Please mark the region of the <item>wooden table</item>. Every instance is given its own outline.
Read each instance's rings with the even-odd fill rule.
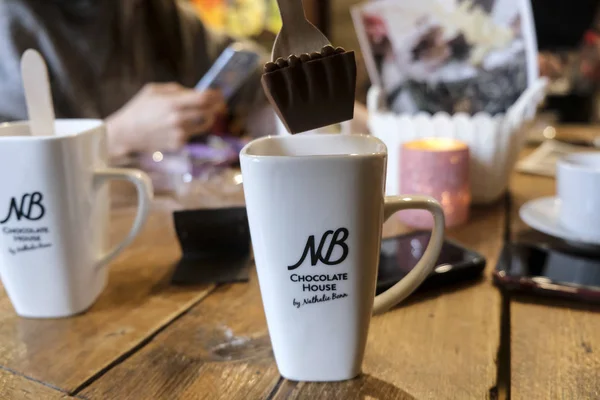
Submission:
[[[510,348],[510,373],[511,393],[513,399],[600,399],[600,307],[527,297],[517,297],[510,300],[510,306],[506,311],[509,316]],[[513,199],[510,216],[510,233],[514,239],[528,235],[531,231],[520,219],[517,214],[520,206],[527,201],[534,198],[555,194],[555,179],[519,174],[514,174],[511,184],[511,192]],[[557,134],[566,138],[591,139],[600,134],[600,128],[564,127],[557,129]],[[524,150],[526,154],[532,150]]]
[[[515,399],[577,399],[600,398],[600,316],[593,307],[566,307],[562,302],[504,298],[490,280],[505,238],[527,230],[516,215],[520,203],[553,192],[552,179],[515,174],[511,183],[513,206],[504,200],[490,206],[474,208],[469,224],[449,231],[448,236],[485,255],[488,264],[482,280],[442,291],[413,295],[405,304],[372,320],[364,365],[364,373],[355,380],[329,384],[297,383],[282,379],[275,367],[255,273],[247,284],[174,287],[168,282],[179,253],[170,213],[177,206],[168,199],[157,200],[145,229],[132,246],[111,266],[109,285],[99,300],[86,314],[62,320],[27,320],[16,317],[4,292],[0,290],[0,399],[228,399],[492,399],[510,396]],[[124,233],[133,218],[133,209],[124,202],[112,212],[114,240]],[[394,222],[385,225],[386,236],[407,230]],[[578,133],[590,135],[590,129]]]

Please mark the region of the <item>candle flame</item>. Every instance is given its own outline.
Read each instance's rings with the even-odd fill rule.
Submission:
[[[404,144],[404,147],[411,150],[438,151],[447,151],[462,150],[468,148],[467,144],[461,141],[455,139],[449,138],[425,138],[427,139],[422,139],[408,142]]]

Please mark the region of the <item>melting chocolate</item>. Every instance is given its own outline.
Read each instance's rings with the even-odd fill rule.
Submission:
[[[347,52],[340,47],[325,46],[320,53],[316,52],[310,54],[290,55],[287,60],[282,58],[265,64],[262,79],[263,88],[270,102],[290,133],[298,133],[345,121],[353,118],[355,89],[356,83],[356,65],[354,52]]]

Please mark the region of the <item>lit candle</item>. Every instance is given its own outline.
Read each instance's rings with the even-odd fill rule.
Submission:
[[[440,202],[445,214],[447,227],[455,226],[464,223],[468,218],[470,202],[471,202],[469,175],[469,149],[465,143],[454,139],[446,138],[429,138],[404,143],[401,148],[400,167],[400,194],[422,194],[431,196]],[[419,210],[407,210],[399,213],[400,220],[407,225],[422,229],[430,229],[433,225],[433,218],[427,211]]]

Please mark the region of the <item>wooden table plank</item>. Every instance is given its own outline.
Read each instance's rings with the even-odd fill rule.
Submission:
[[[156,332],[209,293],[215,287],[209,286],[186,288],[178,288],[168,285],[174,263],[180,255],[168,207],[160,207],[157,201],[146,226],[131,248],[125,251],[111,267],[107,287],[97,302],[87,313],[71,318],[52,320],[30,320],[17,317],[4,291],[0,287],[0,365],[6,368],[71,393]],[[126,208],[117,210],[113,213],[112,236],[116,240],[123,236],[130,226],[134,210]]]
[[[71,397],[64,393],[39,383],[35,382],[23,377],[4,370],[0,370],[0,399],[21,400],[41,400],[39,399],[50,400],[67,399]]]
[[[485,398],[496,381],[496,353],[498,349],[500,302],[498,292],[490,285],[489,268],[493,268],[500,249],[505,217],[503,204],[476,210],[469,225],[453,230],[450,236],[486,255],[489,267],[484,280],[454,291],[416,296],[407,304],[373,320],[364,367],[365,374],[356,380],[334,384],[298,384],[283,381],[276,398],[363,398],[367,396],[389,399],[432,398]],[[205,299],[136,354],[110,371],[81,394],[92,399],[123,399],[165,395],[179,399],[266,399],[280,379],[272,357],[256,276],[253,275],[249,284],[227,285]],[[237,341],[254,343],[234,352],[229,359],[215,358],[215,351]],[[403,230],[398,224],[386,224],[386,235]]]
[[[579,305],[575,303],[535,297],[514,296],[510,304],[511,342],[510,346],[511,360],[511,398],[531,400],[562,399],[591,399],[600,398],[600,358],[597,354],[600,350],[600,315],[598,307]],[[532,230],[523,223],[518,216],[518,208],[527,201],[539,197],[555,194],[555,179],[515,173],[511,182],[513,201],[511,216],[511,230],[513,239],[532,234]],[[585,130],[576,129],[574,136],[583,137],[587,136]],[[564,129],[558,133],[568,136],[569,130]],[[523,155],[529,154],[532,150],[526,150]]]
[[[370,375],[366,374],[357,379],[343,382],[305,384],[284,380],[274,397],[274,400],[287,399],[304,399],[317,400],[321,399],[326,400],[333,399],[356,400],[370,399],[401,400],[413,400],[416,398],[401,389],[388,382],[380,380]]]
[[[133,356],[111,370],[81,393],[87,399],[179,399],[242,400],[267,398],[280,379],[273,357],[260,297],[256,275],[253,271],[250,283],[225,285],[209,296]]]
[[[361,399],[367,396],[385,399],[481,399],[490,397],[490,391],[495,392],[497,368],[496,359],[500,337],[500,295],[491,283],[490,274],[495,265],[501,249],[505,220],[504,204],[498,204],[491,207],[475,209],[469,223],[462,227],[449,231],[448,236],[483,254],[487,260],[485,277],[477,283],[434,294],[417,294],[412,296],[406,304],[372,320],[363,369],[364,374],[355,380],[326,385],[314,383],[299,383],[287,382],[281,386],[276,399],[328,399],[332,398]]]

